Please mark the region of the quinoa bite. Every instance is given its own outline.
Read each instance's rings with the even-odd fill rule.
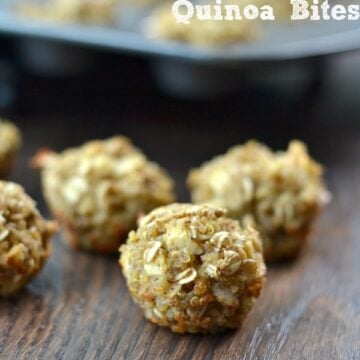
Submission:
[[[137,217],[141,214],[145,214],[157,207],[174,201],[173,182],[167,173],[158,165],[148,160],[142,152],[133,146],[129,139],[121,136],[117,136],[106,140],[91,141],[77,148],[68,149],[59,154],[49,151],[40,151],[34,160],[35,165],[42,168],[42,179],[44,194],[51,211],[63,226],[65,236],[73,247],[101,253],[116,253],[121,243],[136,225]]]
[[[263,21],[259,18],[256,20],[247,20],[243,13],[243,9],[248,5],[255,6],[260,9],[265,5],[270,5],[273,9],[275,20],[282,21],[286,19],[290,20],[292,8],[291,4],[287,1],[277,0],[223,0],[221,5],[224,9],[222,13],[223,20],[207,19],[203,19],[207,13],[215,18],[215,11],[201,10],[202,18],[198,18],[196,8],[193,15],[187,24],[177,21],[173,14],[172,9],[173,2],[169,1],[159,1],[160,5],[156,6],[153,12],[145,21],[144,31],[145,35],[151,38],[169,40],[187,43],[201,47],[209,47],[229,45],[244,42],[252,42],[263,38],[264,33],[267,31]],[[238,6],[241,17],[242,16],[241,20],[237,20],[233,10],[230,12],[233,20],[226,20],[227,13],[226,8],[228,6],[234,7]],[[180,6],[179,11],[183,16],[187,13],[186,6]],[[209,5],[203,5],[204,9]],[[200,3],[195,5],[202,5],[201,1]]]
[[[138,230],[130,233],[126,244],[122,245],[120,249],[121,253],[120,262],[131,294],[136,303],[142,308],[147,319],[156,324],[167,327],[177,333],[204,333],[220,331],[229,328],[236,328],[240,326],[260,294],[264,285],[266,269],[263,258],[261,241],[257,232],[250,228],[241,228],[238,222],[226,217],[226,210],[206,205],[173,204],[156,209],[140,220]]]
[[[93,24],[111,24],[114,20],[118,0],[49,0],[44,3],[29,2],[23,1],[17,7],[20,14],[31,18],[68,23],[77,22]]]
[[[147,20],[144,28],[146,37],[157,39],[163,39],[181,42],[190,43],[194,45],[202,47],[227,45],[238,42],[256,40],[260,35],[260,28],[257,23],[244,20],[242,21],[219,21],[205,20],[201,21],[196,18],[192,19],[191,24],[178,23],[174,17],[171,10],[171,5],[167,4],[158,7]]]
[[[192,199],[195,203],[208,203],[226,208],[232,218],[239,220],[242,225],[251,225],[259,231],[263,240],[265,260],[270,261],[291,259],[297,255],[304,245],[319,212],[329,199],[329,195],[324,184],[322,167],[310,157],[304,144],[298,141],[291,141],[287,151],[281,152],[273,152],[267,147],[255,141],[251,141],[242,146],[236,146],[229,150],[225,155],[216,157],[199,168],[191,171],[188,177],[188,185],[191,191]]]
[[[45,221],[36,208],[35,202],[26,194],[21,186],[11,182],[0,181],[0,297],[6,297],[12,295],[22,288],[40,271],[51,252],[50,240],[57,230],[57,226],[55,222]]]
[[[21,145],[21,135],[19,130],[14,124],[9,121],[0,119],[0,178],[2,179],[8,176],[12,166],[16,153]]]

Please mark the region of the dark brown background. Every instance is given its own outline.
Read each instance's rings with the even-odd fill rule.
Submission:
[[[331,60],[322,85],[305,90],[291,84],[285,88],[244,84],[240,90],[226,97],[199,101],[177,100],[160,93],[155,86],[145,61],[126,57],[105,55],[90,72],[68,79],[48,79],[31,75],[22,69],[13,55],[12,44],[4,44],[3,53],[16,67],[16,103],[0,112],[14,119],[24,131],[24,145],[12,179],[24,185],[29,193],[36,198],[42,211],[46,211],[40,192],[39,176],[28,168],[28,159],[40,146],[49,146],[59,150],[89,139],[120,133],[130,136],[149,156],[167,168],[177,181],[180,201],[189,200],[184,184],[188,169],[246,139],[257,138],[276,148],[284,148],[291,138],[299,138],[307,142],[314,157],[325,164],[328,183],[335,198],[321,218],[309,245],[299,259],[293,263],[270,266],[267,285],[261,298],[241,329],[214,336],[177,335],[146,322],[128,294],[116,258],[108,258],[71,251],[61,242],[60,235],[55,239],[53,255],[41,275],[16,298],[11,300],[0,300],[0,359],[267,359],[360,359],[360,309],[360,218],[360,91],[359,54],[340,56]]]

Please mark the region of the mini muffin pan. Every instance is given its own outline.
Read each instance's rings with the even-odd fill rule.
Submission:
[[[150,7],[136,8],[126,7],[121,9],[122,16],[111,26],[101,26],[78,24],[64,24],[35,20],[20,16],[13,10],[14,1],[5,0],[0,3],[0,33],[11,35],[21,39],[22,53],[26,61],[39,64],[42,71],[46,70],[46,60],[50,70],[80,68],[78,63],[83,57],[80,52],[87,48],[107,49],[108,51],[140,55],[154,60],[154,66],[159,82],[174,93],[194,93],[222,88],[216,79],[224,78],[215,72],[225,69],[238,72],[269,64],[291,62],[360,49],[360,23],[356,21],[338,21],[304,22],[295,24],[275,22],[264,24],[265,30],[262,38],[253,42],[246,42],[218,47],[200,48],[192,45],[162,40],[147,38],[144,34],[145,25],[151,11]],[[74,51],[71,60],[66,53],[67,45],[73,45],[73,49],[80,47],[81,51]],[[198,78],[196,84],[191,84],[191,79],[194,79],[194,73],[206,78],[205,85]],[[169,76],[169,71],[177,73],[181,73],[181,76]],[[69,66],[68,61],[75,61],[77,67]],[[63,52],[64,63],[60,64]],[[51,62],[56,57],[56,65]],[[226,81],[225,87],[232,85]],[[50,55],[55,51],[56,56]],[[181,77],[182,85],[178,80]]]

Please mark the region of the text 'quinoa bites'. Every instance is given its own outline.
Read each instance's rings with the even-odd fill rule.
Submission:
[[[138,230],[130,233],[127,243],[122,245],[120,262],[131,294],[136,302],[141,306],[147,319],[161,326],[165,326],[178,333],[214,332],[227,328],[235,328],[240,326],[263,288],[266,270],[263,259],[261,241],[257,232],[250,228],[241,229],[237,221],[226,218],[226,210],[205,205],[174,204],[156,209],[140,221]]]
[[[65,234],[71,245],[75,247],[93,251],[109,253],[117,252],[120,245],[127,235],[136,225],[137,217],[157,207],[174,201],[173,182],[164,170],[156,164],[149,161],[127,138],[121,136],[102,141],[91,141],[80,147],[67,150],[59,154],[46,151],[40,152],[35,158],[34,163],[43,169],[42,174],[42,179],[45,196],[52,211],[64,227]]]
[[[297,254],[304,244],[319,211],[328,200],[329,196],[322,179],[323,172],[321,166],[311,159],[304,144],[298,141],[291,142],[287,151],[283,152],[273,152],[265,146],[254,141],[250,141],[243,146],[236,146],[229,150],[227,154],[218,157],[206,163],[198,169],[191,171],[188,178],[188,184],[191,190],[192,200],[196,203],[208,203],[228,209],[230,216],[240,221],[241,225],[251,225],[259,231],[264,242],[264,253],[267,261],[291,258]]]
[[[9,296],[19,290],[31,280],[42,268],[51,251],[50,240],[56,231],[57,227],[56,223],[45,221],[37,210],[34,202],[30,197],[26,195],[22,187],[13,183],[0,181],[0,296]]]
[[[21,136],[20,132],[16,126],[10,122],[5,120],[0,120],[0,178],[5,178],[9,173],[13,163],[16,153],[20,147],[21,143]]]
[[[218,11],[210,6],[199,3],[198,7],[203,7],[202,11],[197,9],[194,5],[190,8],[183,6],[175,7],[181,16],[181,22],[175,17],[172,7],[175,3],[171,1],[163,1],[158,7],[157,5],[145,22],[143,29],[145,36],[156,39],[163,39],[183,42],[202,47],[208,47],[229,45],[244,42],[255,41],[262,38],[266,30],[260,15],[256,21],[247,19],[244,15],[244,11],[247,6],[255,6],[260,9],[265,5],[270,5],[273,9],[274,16],[278,21],[290,19],[292,7],[289,1],[275,0],[223,0],[220,6],[217,7],[220,11],[223,20],[218,20]],[[238,10],[241,20],[237,20],[233,10],[235,6]],[[208,18],[204,19],[202,13],[208,13]],[[229,16],[233,20],[226,20]],[[226,11],[229,6],[232,10]]]

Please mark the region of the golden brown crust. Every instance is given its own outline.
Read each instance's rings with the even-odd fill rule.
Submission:
[[[237,221],[227,218],[225,210],[207,205],[201,206],[186,204],[174,204],[157,209],[141,220],[138,230],[130,233],[127,243],[121,246],[121,256],[120,261],[131,295],[144,311],[145,317],[158,325],[168,327],[175,332],[203,333],[220,331],[226,328],[234,328],[239,327],[249,312],[264,286],[266,269],[263,259],[261,242],[256,231],[250,228],[242,229]]]
[[[9,121],[0,119],[0,179],[7,178],[10,172],[13,165],[14,159],[17,152],[21,145],[21,135],[19,130],[14,124]]]
[[[265,260],[270,261],[288,259],[297,255],[305,243],[318,213],[328,200],[329,196],[322,178],[322,167],[309,157],[305,144],[298,141],[291,142],[286,152],[273,152],[265,146],[254,141],[250,141],[243,146],[236,146],[228,151],[225,155],[217,157],[199,168],[190,172],[188,179],[188,183],[194,203],[209,203],[227,208],[230,216],[240,221],[241,224],[253,226],[259,230],[264,242]]]
[[[170,203],[174,200],[173,183],[167,173],[156,164],[149,161],[127,138],[119,136],[103,141],[91,141],[78,148],[67,150],[60,154],[42,150],[35,157],[33,161],[34,165],[43,169],[42,176],[45,197],[52,211],[64,227],[66,237],[69,243],[74,247],[96,252],[115,253],[130,230],[136,227],[136,221],[139,214],[148,212],[158,206]]]
[[[16,184],[9,182],[0,181],[0,296],[8,296],[13,294],[18,291],[35,276],[42,268],[51,251],[50,240],[57,230],[57,224],[53,222],[49,222],[44,220],[36,208],[33,200],[25,194],[23,188]]]
[[[120,246],[126,239],[128,234],[135,226],[125,226],[120,224],[111,228],[112,233],[106,233],[106,226],[103,228],[89,228],[86,232],[82,228],[78,228],[76,224],[72,221],[67,220],[61,213],[57,212],[55,215],[63,229],[65,239],[70,247],[77,250],[85,250],[91,252],[102,254],[115,254],[118,250]]]
[[[35,156],[32,158],[30,164],[32,168],[37,169],[41,169],[45,167],[46,166],[46,162],[50,160],[52,156],[54,156],[57,154],[50,149],[46,148],[41,148],[43,149],[39,149]]]
[[[14,164],[15,158],[15,154],[10,154],[12,155],[8,155],[7,158],[2,159],[2,161],[0,167],[0,179],[8,179],[12,171]]]

